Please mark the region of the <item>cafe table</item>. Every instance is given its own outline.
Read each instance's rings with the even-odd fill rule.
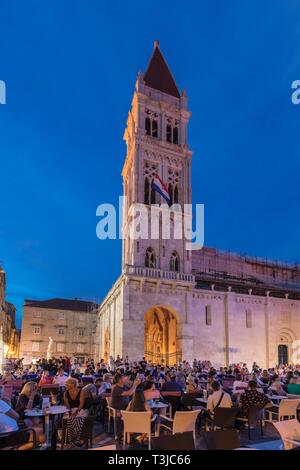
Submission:
[[[44,445],[46,447],[47,447],[52,444],[51,443],[50,422],[50,416],[54,416],[61,415],[67,412],[69,410],[64,406],[55,406],[57,405],[42,409],[36,408],[34,408],[30,410],[25,410],[25,416],[29,418],[42,417],[44,418],[45,422],[45,431],[46,441]]]
[[[155,403],[157,402],[154,402],[150,405],[150,409],[159,409],[168,408],[169,404],[161,402]]]
[[[274,400],[275,402],[275,400],[279,401],[283,399],[288,399],[288,397],[287,396],[277,395],[266,395],[269,399],[273,401]]]

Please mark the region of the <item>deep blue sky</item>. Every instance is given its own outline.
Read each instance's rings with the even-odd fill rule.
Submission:
[[[121,242],[98,241],[95,234],[97,205],[103,202],[116,203],[122,190],[121,172],[126,150],[122,138],[137,72],[145,69],[153,49],[153,41],[157,38],[180,89],[187,89],[192,117],[189,129],[189,142],[193,151],[193,201],[206,204],[205,244],[219,248],[282,260],[298,261],[300,232],[299,213],[299,145],[300,107],[291,104],[291,82],[300,78],[300,9],[298,0],[246,0],[144,1],[0,0],[0,78],[7,82],[7,105],[0,107],[0,257],[7,273],[7,298],[17,305],[19,319],[24,298],[75,297],[100,300],[120,273],[121,261]]]

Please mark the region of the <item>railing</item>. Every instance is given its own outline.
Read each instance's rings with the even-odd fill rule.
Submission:
[[[144,355],[148,361],[150,361],[149,360],[155,364],[166,364],[168,365],[173,364],[177,364],[180,360],[181,362],[181,357],[182,355],[180,351],[176,351],[172,353],[154,353],[150,351],[145,351]]]
[[[140,267],[133,266],[127,265],[125,270],[125,274],[141,276],[142,277],[146,277],[162,279],[195,282],[195,275],[183,273],[171,271],[166,271],[154,268]]]

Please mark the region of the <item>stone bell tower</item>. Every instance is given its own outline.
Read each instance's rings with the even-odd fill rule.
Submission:
[[[173,77],[161,52],[158,41],[154,41],[154,50],[145,73],[139,72],[136,83],[131,108],[128,115],[127,126],[124,135],[127,146],[127,153],[122,173],[123,179],[123,191],[127,202],[123,208],[123,230],[125,234],[128,229],[130,218],[129,208],[135,203],[144,204],[148,213],[148,239],[134,239],[124,238],[123,243],[122,264],[124,272],[134,268],[145,267],[153,270],[153,278],[156,270],[183,273],[191,273],[191,252],[186,250],[184,237],[174,236],[174,222],[181,219],[183,232],[183,218],[180,212],[166,210],[171,218],[170,227],[170,237],[166,237],[164,230],[165,224],[161,209],[154,205],[168,204],[161,195],[153,189],[152,184],[153,179],[157,174],[169,193],[170,199],[169,205],[178,204],[182,207],[186,204],[191,203],[191,161],[192,153],[189,149],[187,142],[187,127],[191,113],[187,109],[187,97],[185,92],[180,93]],[[150,232],[154,224],[153,219],[158,229],[154,235]],[[154,218],[150,219],[151,211]]]

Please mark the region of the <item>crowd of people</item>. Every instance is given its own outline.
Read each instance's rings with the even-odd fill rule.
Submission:
[[[116,410],[145,411],[156,409],[152,404],[158,401],[168,406],[172,402],[173,413],[179,409],[188,409],[199,406],[198,397],[205,397],[206,408],[202,415],[206,421],[211,419],[216,408],[238,406],[240,415],[247,416],[247,412],[251,406],[272,407],[269,395],[300,395],[300,366],[291,366],[283,364],[276,367],[263,370],[255,363],[250,367],[242,363],[226,367],[215,368],[209,361],[194,360],[192,364],[184,361],[172,366],[155,364],[143,358],[139,361],[130,361],[127,356],[124,360],[118,356],[115,360],[111,357],[106,362],[103,358],[99,363],[89,360],[82,364],[74,358],[61,357],[48,360],[41,359],[30,365],[24,365],[22,359],[12,361],[0,375],[0,434],[15,431],[23,426],[34,430],[37,441],[41,444],[46,440],[41,418],[26,418],[26,411],[42,406],[43,389],[57,384],[57,393],[50,393],[52,404],[63,404],[68,411],[65,416],[68,422],[69,444],[74,447],[82,445],[80,434],[85,418],[92,412],[102,420],[106,403],[105,398],[109,396],[111,400],[111,407]],[[20,384],[19,389],[14,387],[14,394],[10,397],[5,395],[5,387],[15,381]],[[32,433],[24,433],[19,444],[25,446],[32,441]],[[227,386],[230,379],[231,387]],[[9,438],[4,443],[9,444]]]

